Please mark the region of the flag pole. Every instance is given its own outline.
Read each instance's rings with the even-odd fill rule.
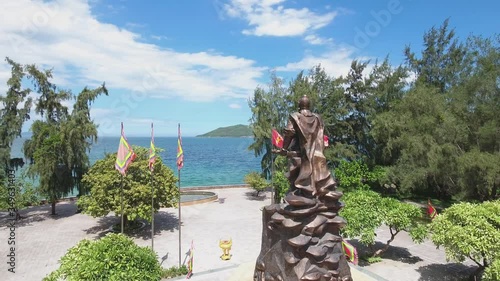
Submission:
[[[151,231],[151,246],[153,251],[154,249],[154,194],[153,177],[153,171],[151,171],[151,184],[152,198],[151,202],[152,210],[152,214]]]
[[[179,219],[178,220],[179,238],[179,254],[178,252],[179,258],[179,269],[181,266],[181,191],[180,193],[181,185],[181,176],[180,169],[178,169],[178,175],[179,181],[178,179],[179,191],[179,198],[178,196],[179,202],[178,215]]]
[[[124,210],[123,203],[123,173],[121,176],[121,186],[120,190],[121,190],[120,194],[121,208],[121,232],[123,235],[124,231],[124,213],[123,208]]]
[[[179,250],[178,254],[179,258],[179,269],[181,266],[181,174],[180,169],[181,171],[181,166],[179,162],[179,157],[180,157],[179,153],[179,149],[181,149],[182,154],[183,153],[182,151],[180,131],[180,123],[178,123],[178,153],[177,157],[178,157],[177,161],[178,171],[178,184],[179,188],[178,193],[179,191],[178,200],[179,204],[178,209],[178,219],[179,239]],[[184,159],[180,160],[183,161],[183,160]]]
[[[274,204],[274,156],[271,148],[271,204]],[[271,146],[272,148],[272,143]]]
[[[123,202],[123,179],[124,175],[122,173],[121,176],[120,192],[121,210],[121,234],[125,233],[124,232],[124,219]],[[121,136],[123,136],[123,122],[121,122]]]
[[[151,181],[151,189],[152,193],[151,202],[152,212],[151,231],[151,248],[154,252],[154,194],[153,175],[154,167],[151,165],[154,165],[154,163],[150,163]],[[152,135],[152,142],[153,140],[153,123],[151,123]],[[153,149],[154,147],[154,143],[152,143],[152,147],[149,149]],[[150,152],[153,153],[153,152],[154,151]],[[151,161],[150,158],[149,161]]]

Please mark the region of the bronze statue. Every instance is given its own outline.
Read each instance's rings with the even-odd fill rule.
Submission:
[[[254,281],[294,280],[327,281],[352,281],[350,270],[342,249],[342,238],[339,234],[340,228],[346,225],[346,221],[337,214],[343,206],[339,200],[343,193],[336,191],[336,183],[329,172],[323,152],[324,148],[323,133],[324,126],[320,115],[310,112],[310,102],[308,96],[303,96],[299,101],[299,111],[291,114],[284,135],[284,148],[273,152],[288,156],[289,162],[289,171],[287,175],[290,182],[290,189],[285,198],[286,204],[274,204],[265,207],[263,211],[263,230],[261,252],[257,260],[254,275]]]

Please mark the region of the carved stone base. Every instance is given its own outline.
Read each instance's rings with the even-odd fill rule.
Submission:
[[[339,235],[339,229],[346,224],[345,220],[336,214],[343,206],[337,200],[333,200],[330,205],[312,199],[314,204],[306,207],[297,208],[290,205],[277,204],[266,206],[263,211],[263,227],[261,251],[256,263],[254,275],[255,281],[339,281],[352,281],[350,270],[343,252],[341,243],[342,239]]]

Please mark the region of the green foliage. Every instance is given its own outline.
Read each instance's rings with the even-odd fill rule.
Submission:
[[[186,275],[188,272],[187,266],[183,265],[180,268],[176,266],[171,267],[167,269],[163,269],[162,272],[162,278],[171,278],[179,276]]]
[[[267,91],[259,87],[255,89],[253,97],[248,102],[252,115],[250,122],[250,128],[253,132],[254,142],[249,146],[249,150],[253,150],[256,157],[262,156],[261,165],[262,173],[267,180],[271,178],[271,162],[272,152],[271,134],[273,127],[280,131],[285,127],[288,116],[289,109],[289,105],[286,99],[285,89],[283,86],[284,81],[277,77],[275,73],[271,73],[271,82]]]
[[[478,264],[481,268],[485,268],[493,262],[500,260],[500,216],[500,200],[483,202],[482,204],[462,203],[456,204],[446,209],[434,219],[431,225],[432,240],[438,247],[443,246],[445,249],[447,259],[462,262],[467,258],[469,258]]]
[[[24,145],[24,152],[26,156],[32,159],[34,163],[28,167],[27,174],[32,178],[39,177],[39,191],[46,196],[48,200],[54,204],[57,200],[71,191],[73,187],[73,181],[71,176],[71,172],[65,162],[62,135],[60,126],[54,123],[37,120],[31,126],[33,134],[31,139],[26,141]],[[53,214],[55,214],[55,209],[53,209]]]
[[[279,203],[281,203],[283,200],[290,187],[290,183],[284,172],[280,171],[276,171],[274,177],[274,193],[275,191],[274,198],[274,202]]]
[[[32,184],[23,177],[16,179],[14,186],[15,192],[15,207],[18,209],[22,209],[28,206],[37,206],[40,202],[40,196],[38,190],[34,188]],[[7,184],[0,186],[0,210],[6,210],[11,207],[8,203],[9,197],[8,188]]]
[[[135,220],[131,220],[133,221],[124,221],[124,232],[129,233],[133,233],[136,231],[137,231],[141,230],[144,225],[142,222]],[[112,231],[117,233],[120,232],[121,232],[121,222],[112,225]]]
[[[74,183],[78,191],[79,195],[87,194],[88,190],[81,181],[84,175],[90,167],[90,163],[88,155],[92,144],[97,141],[97,128],[90,116],[91,105],[97,97],[103,94],[108,95],[108,92],[104,84],[94,89],[89,89],[86,87],[78,94],[69,119],[62,127],[63,130],[62,135],[65,146],[65,150],[67,154],[66,159],[67,164],[71,169],[74,176]]]
[[[250,185],[251,187],[257,191],[257,195],[258,197],[259,193],[269,186],[268,182],[257,172],[250,172],[245,176],[244,181],[245,183]]]
[[[110,211],[116,214],[121,214],[120,190],[123,183],[124,216],[131,220],[141,218],[151,221],[151,174],[148,167],[148,148],[133,146],[134,152],[138,155],[128,168],[126,175],[122,180],[122,175],[115,169],[116,153],[107,154],[103,159],[97,161],[83,177],[82,182],[90,188],[90,194],[85,196],[80,197],[77,203],[82,210],[82,212],[95,217],[107,215]],[[154,191],[154,210],[157,211],[162,206],[172,206],[178,202],[178,189],[176,185],[177,180],[172,170],[162,163],[161,158],[155,160],[153,181]]]
[[[205,134],[199,135],[196,137],[243,137],[252,136],[252,132],[249,126],[240,124],[238,125],[218,128]]]
[[[378,163],[387,166],[388,176],[402,194],[414,194],[448,199],[452,198],[483,201],[497,198],[500,175],[497,164],[500,158],[500,116],[495,113],[500,106],[498,79],[500,72],[500,35],[493,38],[470,37],[465,44],[458,41],[454,36],[454,31],[448,28],[448,20],[439,28],[433,28],[424,34],[424,47],[420,55],[413,53],[408,46],[405,51],[408,69],[417,77],[415,83],[410,84],[406,93],[399,99],[389,104],[389,110],[376,115],[370,132],[378,146],[379,158]]]
[[[362,258],[364,260],[370,264],[377,263],[382,261],[382,258],[378,256],[367,256]]]
[[[133,280],[160,280],[162,275],[162,270],[155,254],[150,248],[137,246],[132,240],[120,234],[109,234],[99,240],[93,241],[85,239],[81,241],[74,247],[70,248],[66,254],[60,259],[61,267],[43,279],[45,281],[70,280],[108,280],[112,281]]]
[[[500,259],[496,259],[498,260],[493,261],[493,263],[485,269],[482,278],[483,281],[495,281],[500,280]]]
[[[370,171],[368,167],[365,163],[360,160],[350,161],[342,160],[337,168],[335,168],[335,176],[338,182],[340,188],[345,191],[350,191],[358,189],[362,189],[366,190],[383,179],[385,175],[383,170],[379,167],[372,171]]]
[[[70,192],[76,184],[82,194],[83,192],[79,183],[84,172],[88,169],[89,163],[87,154],[93,141],[97,139],[97,128],[90,116],[90,105],[101,93],[108,94],[104,85],[94,90],[85,89],[77,96],[73,110],[70,114],[64,103],[74,98],[70,91],[59,89],[52,81],[52,70],[39,70],[36,65],[19,65],[7,59],[8,63],[12,65],[12,76],[8,83],[10,88],[6,98],[0,97],[6,107],[1,113],[1,123],[8,122],[5,126],[0,125],[0,134],[5,136],[6,144],[10,147],[14,136],[20,135],[23,122],[28,119],[32,101],[27,98],[24,109],[18,110],[17,105],[33,90],[29,89],[21,90],[21,83],[23,78],[27,78],[32,84],[34,93],[38,94],[35,105],[35,112],[42,116],[42,120],[34,121],[31,127],[32,137],[24,143],[23,148],[24,155],[31,160],[27,173],[32,179],[39,178],[39,190],[52,204],[52,214],[55,214],[55,205],[58,199]],[[10,152],[10,148],[0,152],[0,160],[4,162]]]
[[[8,89],[6,95],[0,94],[0,183],[2,183],[6,176],[5,172],[8,167],[11,156],[11,149],[14,139],[21,136],[22,128],[24,122],[30,119],[30,115],[29,115],[33,100],[29,95],[31,91],[29,88],[23,88],[22,83],[26,75],[21,64],[16,63],[7,57],[5,60],[11,66],[11,76],[7,82]]]
[[[375,244],[376,229],[383,225],[387,225],[391,234],[391,238],[382,249],[378,249],[373,256],[379,256],[388,249],[389,245],[394,239],[397,234],[402,231],[408,231],[410,235],[415,243],[421,243],[427,235],[426,227],[419,222],[422,216],[421,209],[413,205],[403,203],[395,199],[382,197],[377,193],[367,190],[358,190],[345,193],[342,198],[345,203],[345,208],[341,211],[340,215],[346,219],[349,224],[341,231],[345,236],[351,238],[358,237],[362,244],[370,246]]]
[[[271,130],[274,126],[280,133],[285,126],[289,114],[298,109],[298,100],[303,95],[308,95],[312,105],[312,111],[321,115],[324,122],[324,132],[330,139],[331,144],[324,152],[330,165],[337,166],[341,159],[353,160],[362,157],[368,157],[370,163],[375,162],[379,148],[369,133],[375,114],[386,111],[390,109],[389,103],[403,96],[404,79],[408,76],[402,67],[393,69],[386,60],[381,64],[376,64],[366,79],[366,71],[368,64],[364,62],[353,61],[350,69],[346,76],[336,77],[330,77],[320,65],[313,67],[306,76],[302,71],[289,84],[287,88],[283,86],[284,81],[271,74],[271,83],[268,92],[261,88],[255,89],[253,98],[249,102],[249,106],[252,111],[250,122],[254,135],[254,142],[249,148],[255,151],[256,156],[263,156],[261,164],[263,172],[267,178],[270,172]]]
[[[346,219],[348,223],[346,228],[341,231],[347,237],[359,237],[359,241],[363,244],[367,245],[371,245],[375,243],[375,231],[383,222],[382,211],[382,206],[380,203],[381,198],[377,193],[370,191],[360,190],[356,191],[345,193],[341,200],[345,202],[345,206],[339,214]]]
[[[449,21],[448,19],[438,28],[434,27],[424,34],[424,48],[421,55],[421,58],[417,58],[417,55],[411,51],[409,45],[404,50],[408,66],[412,72],[417,73],[417,82],[431,86],[443,93],[448,89],[459,83],[463,75],[468,75],[470,68],[468,64],[470,62],[465,55],[466,53],[465,46],[456,40],[454,30],[449,30],[448,26]]]

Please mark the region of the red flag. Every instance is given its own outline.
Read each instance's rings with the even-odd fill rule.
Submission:
[[[433,219],[434,219],[437,214],[437,210],[436,210],[433,205],[432,207],[431,201],[432,200],[428,199],[428,207],[427,212],[430,218]]]
[[[329,146],[329,139],[327,135],[324,135],[324,146],[327,147]]]
[[[280,135],[276,129],[272,129],[272,144],[277,147],[279,148],[283,148],[283,137]]]
[[[349,243],[344,240],[342,242],[342,247],[346,256],[347,260],[351,262],[356,265],[358,264],[358,254],[356,248]]]
[[[115,163],[115,168],[123,175],[125,175],[127,169],[131,162],[135,159],[136,155],[133,150],[131,146],[129,144],[124,134],[123,125],[123,123],[121,123],[121,134],[120,141],[118,149],[117,156]]]
[[[178,140],[177,157],[177,162],[178,170],[180,170],[183,166],[183,155],[182,142],[181,135],[180,124],[178,124]]]

